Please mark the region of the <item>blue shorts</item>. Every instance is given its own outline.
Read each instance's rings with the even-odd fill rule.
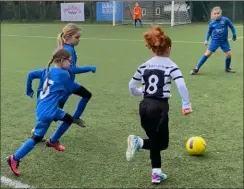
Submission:
[[[70,95],[76,92],[81,86],[80,84],[74,81],[69,87],[68,92],[66,92],[66,93],[59,101],[59,107],[62,108],[64,107],[64,105],[68,99]]]
[[[228,40],[226,41],[218,42],[220,41],[213,41],[213,39],[210,43],[209,47],[208,48],[209,51],[214,52],[220,47],[221,48],[223,52],[227,52],[231,50]]]
[[[66,113],[62,109],[58,108],[52,121],[50,118],[49,120],[37,120],[36,125],[34,129],[34,134],[37,136],[44,136],[46,133],[48,129],[52,122],[53,121],[55,121],[62,120],[64,117]]]

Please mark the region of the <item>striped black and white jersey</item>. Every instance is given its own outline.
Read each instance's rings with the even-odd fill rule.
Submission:
[[[145,99],[146,97],[156,98],[171,98],[171,80],[174,80],[179,92],[182,99],[182,104],[183,108],[187,108],[191,107],[188,90],[187,89],[181,72],[178,67],[170,58],[164,57],[155,56],[143,64],[139,66],[139,67],[133,77],[129,83],[129,89],[132,95],[139,96],[143,95]],[[137,86],[140,82],[142,84],[142,88],[137,88]]]

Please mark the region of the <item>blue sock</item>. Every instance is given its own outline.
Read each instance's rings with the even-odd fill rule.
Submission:
[[[230,67],[231,61],[231,57],[227,57],[225,60],[225,69],[229,69]]]
[[[28,139],[14,154],[14,158],[15,160],[19,160],[26,156],[31,150],[35,147],[36,143],[32,138]]]
[[[53,143],[57,142],[61,137],[68,129],[70,125],[69,123],[63,121],[58,127],[51,137],[50,138],[50,142]]]
[[[53,134],[50,138],[50,142],[53,143],[57,142],[61,137],[68,129],[70,125],[66,122],[62,122],[60,125]],[[75,119],[78,119],[82,114],[85,109],[86,106],[89,100],[90,99],[85,98],[81,98],[83,99],[80,99],[78,103],[75,111],[73,115],[74,120]]]
[[[78,119],[82,114],[85,109],[87,104],[89,100],[88,98],[83,98],[81,99],[80,99],[78,103],[75,111],[73,115],[74,120],[75,119]]]
[[[197,69],[199,70],[206,61],[208,58],[207,56],[203,55],[199,61],[197,65]]]

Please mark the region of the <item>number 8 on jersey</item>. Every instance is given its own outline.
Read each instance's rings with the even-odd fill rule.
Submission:
[[[151,97],[162,98],[163,96],[164,79],[165,75],[164,77],[165,72],[162,70],[158,70],[152,69],[154,70],[145,70],[143,76],[143,84],[145,85],[144,96],[147,97]]]

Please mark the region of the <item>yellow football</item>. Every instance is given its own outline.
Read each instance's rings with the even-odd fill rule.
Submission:
[[[186,149],[189,154],[194,155],[200,155],[204,154],[204,153],[206,149],[206,144],[205,140],[201,137],[197,136],[193,137],[192,137],[187,140],[186,145]]]

